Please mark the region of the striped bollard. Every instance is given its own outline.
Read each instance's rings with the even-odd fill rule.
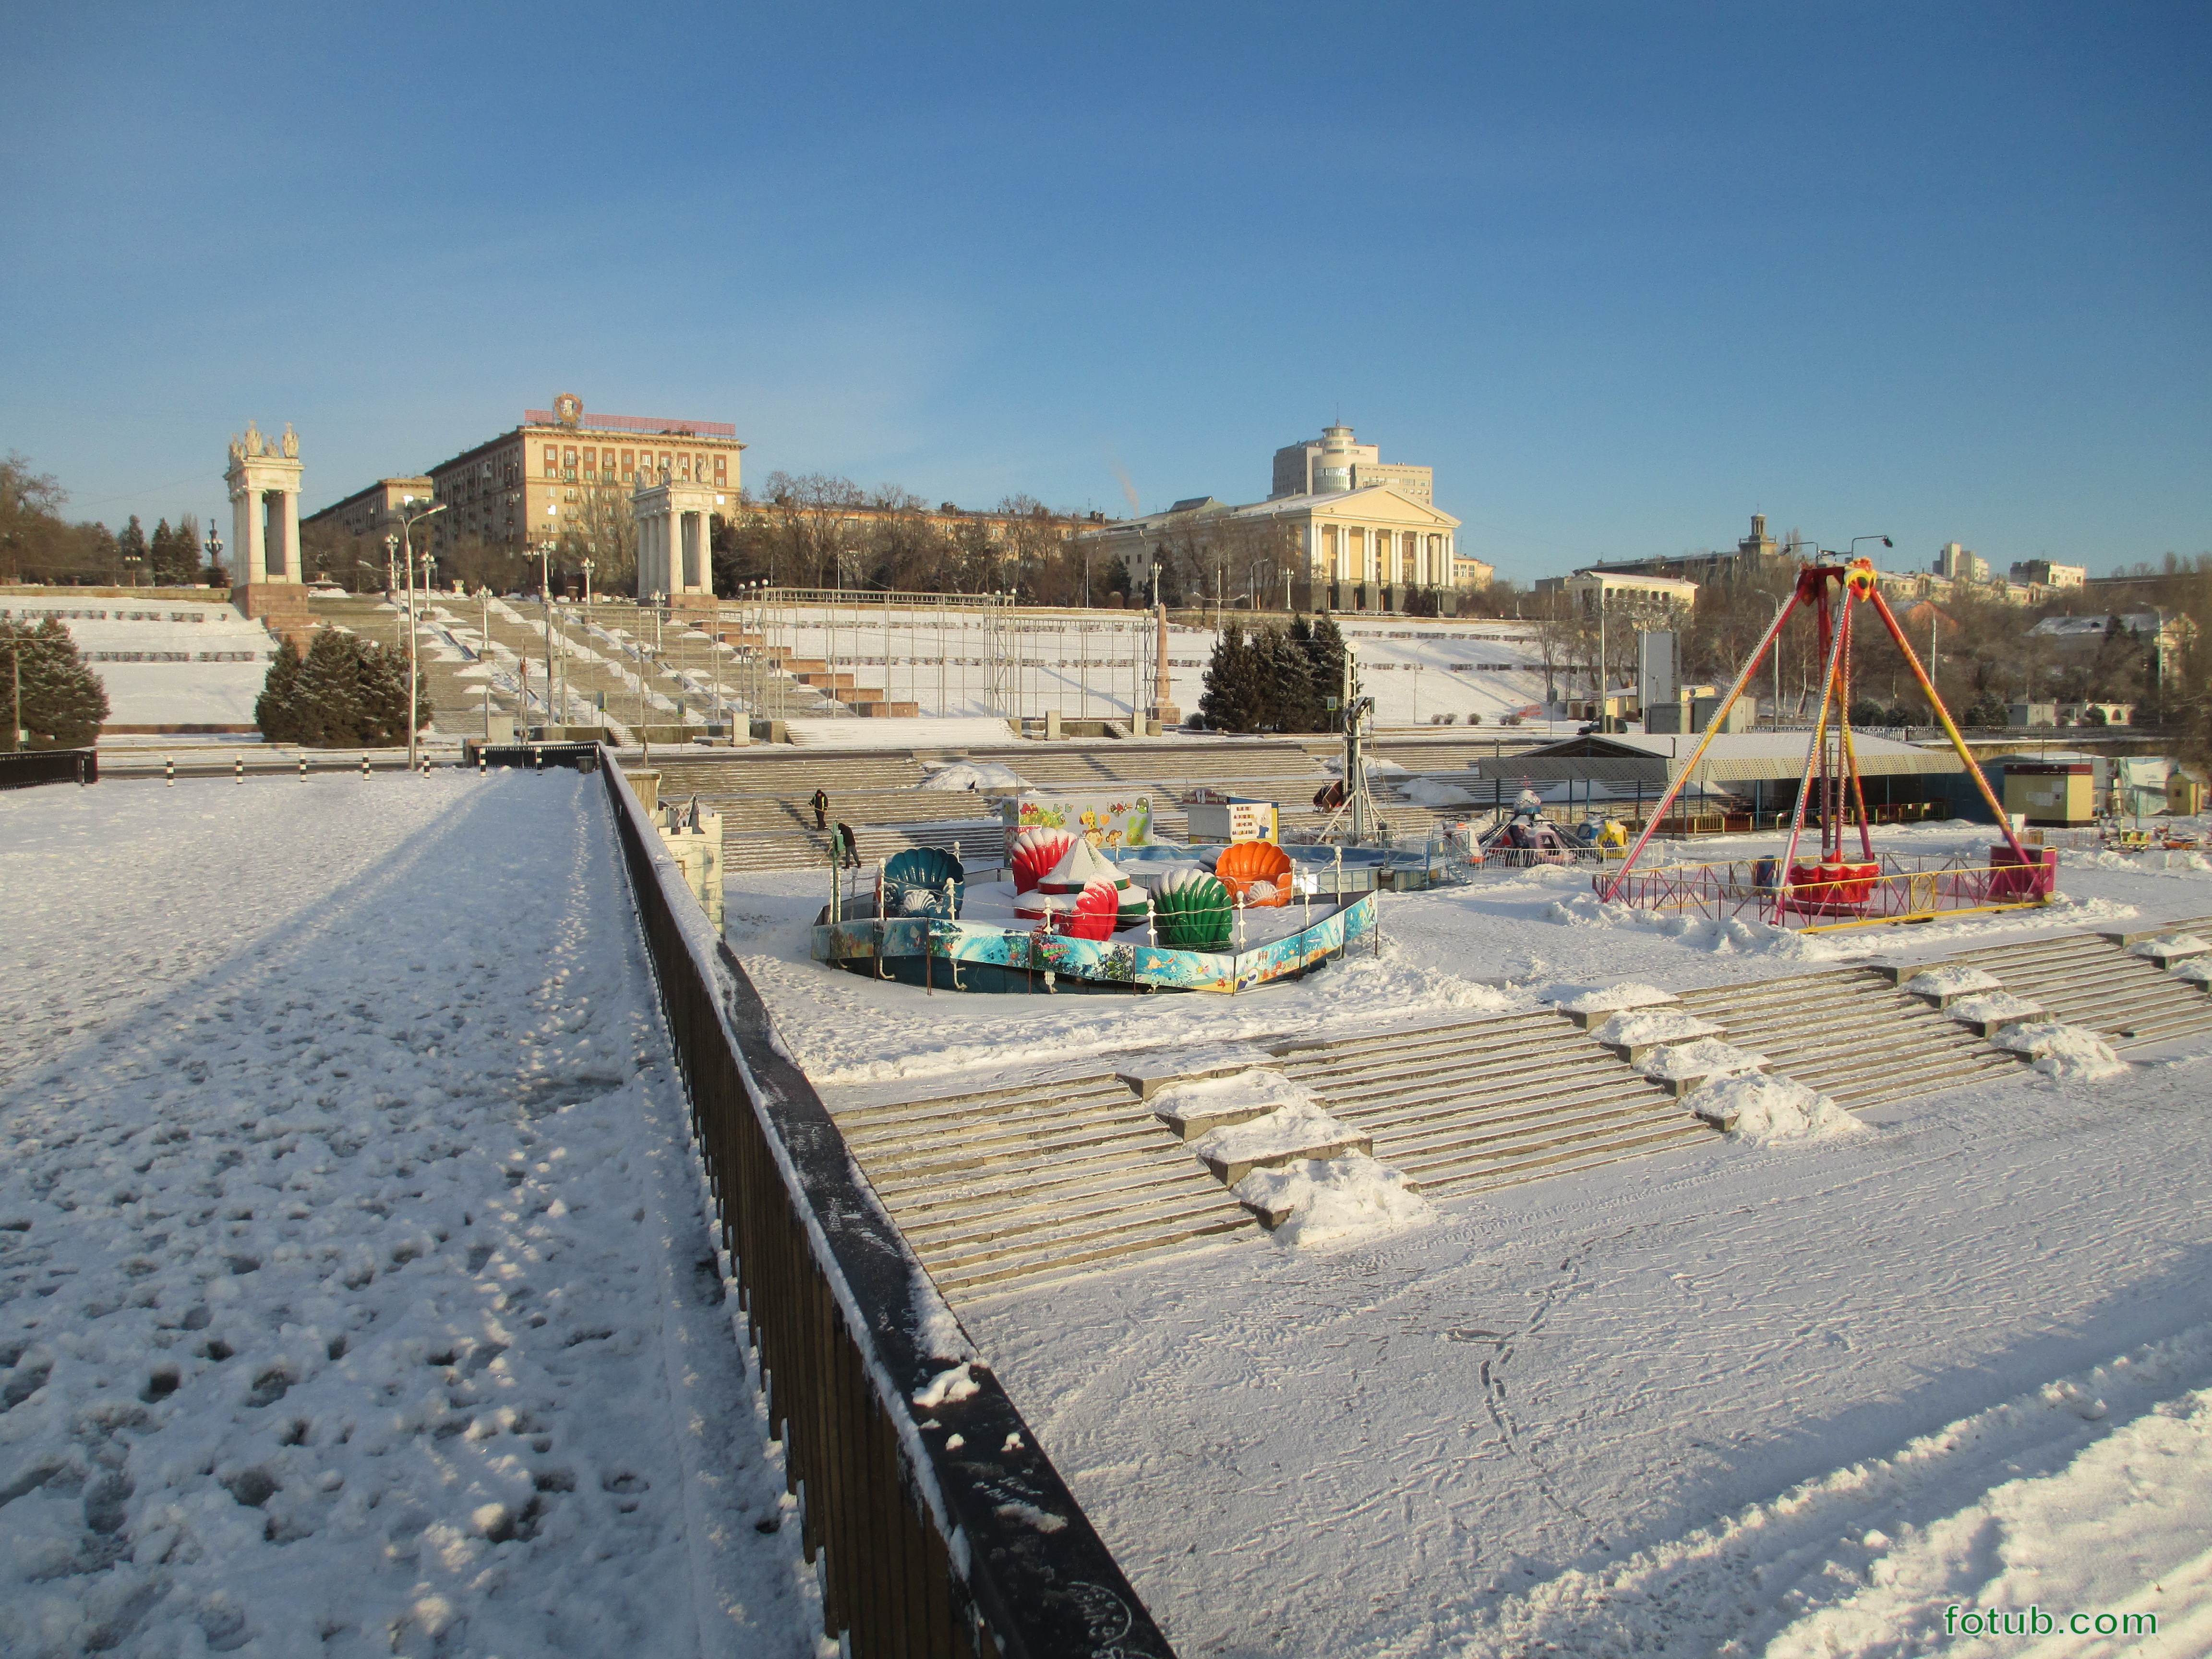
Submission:
[[[488,774],[488,760],[487,752],[483,747],[479,747],[478,753],[479,772],[480,779]]]
[[[369,758],[365,750],[361,755],[361,775],[365,781],[370,775]]]
[[[167,787],[173,787],[175,774],[173,757],[165,757],[165,781]]]
[[[234,753],[234,782],[242,787],[243,774],[242,754]]]
[[[300,781],[303,783],[307,782],[308,769],[307,757],[303,751],[299,757],[299,772]]]

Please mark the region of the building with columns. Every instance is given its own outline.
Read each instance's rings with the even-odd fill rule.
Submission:
[[[718,499],[711,483],[681,483],[665,477],[659,483],[640,484],[632,498],[637,535],[638,592],[641,599],[661,596],[678,609],[686,608],[689,602],[712,605],[711,522]]]
[[[1173,571],[1175,586],[1193,599],[1250,600],[1258,607],[1396,612],[1413,607],[1453,612],[1461,590],[1489,586],[1493,567],[1458,552],[1455,538],[1460,521],[1433,506],[1431,468],[1382,463],[1378,447],[1356,444],[1351,427],[1327,427],[1320,441],[1283,447],[1273,457],[1273,492],[1266,501],[1235,507],[1209,495],[1179,501],[1165,511],[1078,532],[1071,543],[1099,564],[1121,557],[1129,574],[1133,600],[1151,595],[1155,570]]]
[[[1261,607],[1365,611],[1404,611],[1417,590],[1443,590],[1439,599],[1454,601],[1459,586],[1486,586],[1492,567],[1459,556],[1455,543],[1459,520],[1383,484],[1322,494],[1298,494],[1237,507],[1205,496],[1177,502],[1166,511],[1082,532],[1073,540],[1101,563],[1120,556],[1129,572],[1133,599],[1150,594],[1155,568],[1169,559],[1178,562],[1181,587],[1193,596],[1252,597]]]
[[[673,417],[605,415],[586,410],[580,396],[562,392],[548,410],[526,410],[517,427],[428,469],[428,492],[448,509],[426,523],[432,551],[441,554],[465,537],[520,549],[578,533],[575,527],[629,518],[631,493],[667,474],[673,483],[703,488],[720,498],[715,509],[727,513],[738,497],[742,444],[732,424]],[[408,485],[404,493],[419,493],[420,478],[385,480],[312,515],[310,527],[328,524],[349,535],[385,484]]]

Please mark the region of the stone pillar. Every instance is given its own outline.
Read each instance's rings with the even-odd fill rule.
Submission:
[[[1166,608],[1164,604],[1158,607],[1156,614],[1156,658],[1153,705],[1147,712],[1148,719],[1164,726],[1181,724],[1180,710],[1172,703],[1169,653],[1169,635]]]
[[[233,600],[248,617],[257,618],[305,651],[312,624],[302,577],[298,507],[302,468],[296,440],[288,425],[282,441],[268,440],[250,422],[244,438],[233,437],[225,478],[234,510]]]

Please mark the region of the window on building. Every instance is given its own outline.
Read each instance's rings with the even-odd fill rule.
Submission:
[[[544,474],[546,478],[550,479],[556,477],[557,469],[557,453],[555,446],[546,445],[544,453]]]
[[[715,483],[720,486],[725,483],[726,477],[726,457],[718,453],[714,459],[714,476]]]
[[[670,452],[661,452],[659,456],[659,472],[672,475],[673,458]]]
[[[635,468],[635,451],[629,449],[621,451],[620,464],[622,478],[625,483],[632,480]]]

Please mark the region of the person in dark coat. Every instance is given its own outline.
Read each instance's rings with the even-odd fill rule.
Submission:
[[[836,835],[844,867],[850,869],[858,868],[860,865],[854,833],[848,824],[841,822],[836,824]]]
[[[817,822],[817,831],[827,829],[827,812],[830,803],[823,788],[817,787],[811,798],[811,803]]]

